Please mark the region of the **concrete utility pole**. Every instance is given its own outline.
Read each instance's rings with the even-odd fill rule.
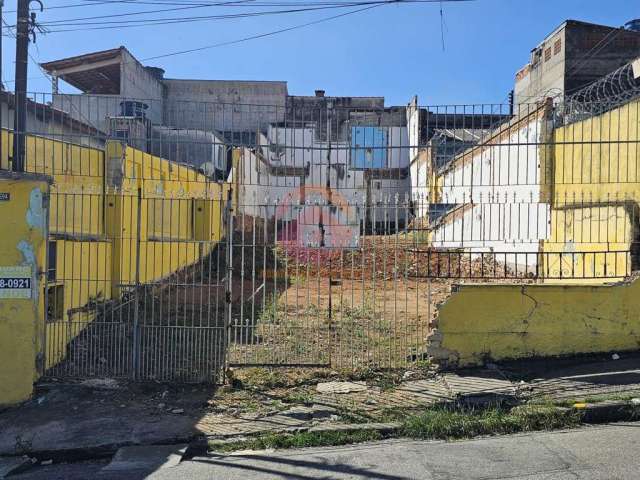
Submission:
[[[3,16],[3,12],[4,0],[0,0],[0,91],[4,90],[4,86],[2,72],[2,37],[3,37],[2,33],[4,29]],[[0,128],[2,124],[1,119],[1,109],[0,112]]]
[[[17,5],[17,15],[15,69],[15,95],[14,118],[14,130],[13,171],[20,172],[24,172],[25,162],[25,145],[26,111],[27,77],[28,59],[29,29],[29,0],[18,0]]]
[[[29,14],[29,5],[31,1],[36,1],[39,5],[42,12],[43,6],[41,0],[18,0],[17,7],[15,84],[14,141],[13,170],[17,172],[23,172],[25,167],[25,144],[26,122],[27,94],[27,78],[28,56],[29,36],[32,34],[35,42],[35,34],[34,30],[36,25],[35,20],[36,16],[35,12]]]
[[[0,92],[4,91],[3,75],[2,62],[2,41],[4,25],[3,20],[3,12],[4,0],[0,0]],[[2,101],[0,98],[0,130],[3,125],[3,108]],[[0,159],[2,155],[2,144],[0,141]]]

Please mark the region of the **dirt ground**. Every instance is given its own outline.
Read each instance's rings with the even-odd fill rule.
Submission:
[[[403,279],[391,280],[338,280],[317,276],[298,277],[286,287],[267,294],[257,320],[235,321],[231,333],[230,362],[241,364],[294,364],[323,365],[338,368],[401,368],[414,361],[423,358],[430,322],[435,316],[437,304],[445,299],[450,290],[450,282]]]

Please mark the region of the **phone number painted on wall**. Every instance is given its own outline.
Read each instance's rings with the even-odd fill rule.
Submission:
[[[31,267],[27,266],[13,266],[9,267],[0,267],[0,298],[31,298],[32,294],[32,274]]]

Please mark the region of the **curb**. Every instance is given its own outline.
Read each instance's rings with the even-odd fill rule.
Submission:
[[[581,422],[588,424],[599,424],[612,422],[640,420],[640,404],[632,401],[605,401],[596,403],[577,403],[570,407],[573,411],[581,412]]]
[[[106,458],[110,457],[116,453],[121,447],[140,446],[169,445],[180,444],[189,444],[187,451],[202,438],[202,435],[193,434],[187,437],[174,437],[148,443],[140,443],[128,441],[112,443],[87,447],[82,447],[52,450],[28,450],[12,455],[2,455],[4,458],[27,457],[37,460],[39,462],[51,460],[55,463],[66,462],[82,461]]]
[[[328,432],[334,432],[353,433],[363,431],[376,431],[385,436],[389,436],[400,431],[402,424],[398,422],[390,422],[386,423],[341,424],[333,424],[313,426],[308,428],[302,428],[273,431],[267,433],[282,434],[293,434],[299,432],[321,433]],[[258,437],[265,432],[248,435],[241,435],[233,437],[218,438],[210,437],[205,444],[205,448],[210,450],[211,447],[227,445],[231,445],[245,441],[249,439]]]

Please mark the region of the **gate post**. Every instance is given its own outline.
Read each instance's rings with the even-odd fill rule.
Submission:
[[[44,356],[44,330],[46,326],[45,298],[46,294],[46,248],[48,239],[47,220],[49,213],[47,206],[50,178],[40,175],[0,171],[0,217],[3,223],[3,232],[0,236],[0,405],[10,405],[26,400],[31,396],[34,383],[47,362]]]
[[[232,189],[228,189],[226,206],[224,210],[225,214],[225,225],[227,242],[226,243],[226,273],[225,278],[226,282],[225,295],[225,310],[223,332],[223,351],[228,352],[230,340],[229,330],[232,324],[232,279],[233,271],[232,258],[233,218]],[[225,354],[223,373],[227,370],[228,355]]]
[[[142,188],[138,186],[137,193],[136,222],[136,248],[135,271],[134,311],[132,344],[132,375],[134,380],[139,380],[140,349],[139,318],[140,291],[140,261],[141,239],[141,221],[142,199]]]

